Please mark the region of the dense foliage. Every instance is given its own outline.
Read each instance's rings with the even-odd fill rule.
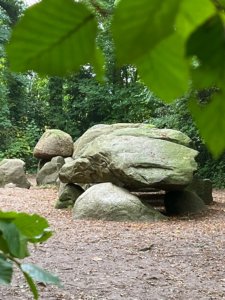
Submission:
[[[169,105],[158,99],[140,79],[139,73],[129,54],[126,62],[131,64],[124,64],[120,67],[117,61],[119,52],[119,59],[123,60],[122,49],[115,51],[111,28],[114,5],[114,0],[100,1],[83,1],[96,16],[97,23],[99,23],[96,42],[97,46],[104,55],[104,81],[97,81],[95,77],[102,78],[98,63],[94,60],[80,67],[77,73],[62,77],[52,76],[44,76],[40,77],[31,70],[24,73],[13,73],[9,70],[4,48],[5,44],[9,38],[11,28],[16,22],[24,8],[20,1],[13,0],[9,1],[0,0],[2,29],[0,39],[1,46],[0,77],[1,92],[0,133],[2,142],[0,146],[0,158],[6,157],[10,158],[17,157],[24,159],[29,170],[36,169],[37,162],[32,156],[32,150],[38,139],[46,128],[59,128],[69,133],[75,139],[91,126],[98,123],[131,122],[148,122],[153,123],[160,127],[168,127],[178,129],[188,134],[194,140],[194,145],[200,152],[198,159],[200,166],[199,174],[212,179],[217,186],[223,186],[224,160],[224,155],[217,160],[213,159],[200,136],[199,132],[193,121],[189,108],[191,103],[193,108],[196,102],[190,101],[196,94],[198,106],[203,110],[212,103],[211,98],[219,89],[213,92],[207,92],[211,89],[201,89],[197,92],[184,93],[180,99]],[[170,86],[163,75],[154,72],[164,72],[161,63],[165,60],[163,54],[155,67],[153,74],[157,74],[148,85],[154,89],[156,79],[161,92],[166,94]],[[206,7],[201,7],[202,17],[193,25],[192,32],[210,16],[215,9],[211,4],[209,8],[209,0],[204,0]],[[37,5],[27,11],[27,20],[34,14],[39,5]],[[182,29],[183,35],[188,36],[191,24],[187,23]],[[176,1],[170,1],[173,2],[168,18],[172,18]],[[15,13],[9,13],[10,10],[4,7],[3,3],[12,3],[11,10]],[[187,5],[191,10],[193,5],[192,1],[183,1],[183,6]],[[116,19],[122,17],[122,4],[118,9]],[[117,44],[120,37],[115,35],[116,26],[113,22],[113,33]],[[122,1],[127,7],[134,2]],[[126,43],[132,41],[132,36],[128,35]],[[97,51],[98,61],[101,60],[102,55]],[[213,135],[223,132],[219,130],[214,130]],[[51,4],[51,0],[45,0],[45,5]],[[171,33],[160,32],[161,36]],[[176,85],[182,87],[179,82],[175,81]],[[10,16],[15,16],[12,22]],[[181,21],[177,16],[179,25]],[[57,0],[59,7],[61,2]],[[153,43],[159,43],[155,39]]]
[[[190,89],[207,89],[215,85],[219,91],[212,96],[213,101],[204,106],[193,98],[190,105],[191,112],[207,145],[216,158],[225,150],[225,139],[221,138],[221,134],[225,134],[225,127],[224,114],[225,110],[224,97],[225,92],[224,85],[224,62],[225,40],[224,29],[225,25],[224,10],[224,1],[220,0],[169,0],[160,2],[156,0],[117,0],[112,10],[105,5],[112,1],[86,0],[81,1],[67,0],[43,0],[26,11],[18,24],[14,29],[7,51],[11,67],[15,71],[25,71],[31,69],[40,73],[53,76],[63,75],[78,71],[81,65],[91,63],[98,79],[103,79],[105,62],[104,50],[98,42],[98,37],[104,26],[103,19],[112,14],[113,16],[110,26],[112,33],[115,50],[116,64],[122,68],[127,63],[137,68],[142,81],[159,97],[166,101],[172,101],[183,96]]]

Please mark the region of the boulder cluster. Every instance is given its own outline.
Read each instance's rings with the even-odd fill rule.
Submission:
[[[34,149],[34,156],[40,159],[37,180],[37,185],[56,184],[60,187],[55,208],[73,208],[73,215],[75,219],[94,219],[124,221],[131,220],[146,221],[166,219],[165,215],[187,214],[200,212],[213,201],[212,196],[212,183],[206,179],[194,179],[194,174],[197,169],[196,157],[198,152],[191,148],[191,141],[189,137],[179,131],[168,129],[159,129],[149,124],[131,123],[119,123],[110,125],[96,125],[92,127],[73,143],[71,136],[62,131],[54,129],[47,130],[40,139]],[[164,214],[154,208],[148,198],[150,194],[160,196],[166,213]]]

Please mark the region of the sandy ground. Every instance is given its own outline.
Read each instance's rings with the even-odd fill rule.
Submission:
[[[48,219],[54,234],[45,244],[39,245],[36,249],[31,247],[31,256],[26,260],[49,270],[60,277],[64,287],[47,286],[39,285],[40,299],[45,300],[104,300],[175,300],[204,300],[225,299],[225,191],[214,191],[214,202],[204,214],[194,217],[172,218],[167,221],[152,223],[146,223],[87,221],[74,221],[70,210],[56,210],[54,206],[57,195],[56,188],[39,188],[34,186],[29,190],[14,188],[0,189],[0,206],[2,210],[14,210],[40,214]],[[11,286],[0,286],[0,300],[20,300],[33,299],[21,275],[16,272]]]

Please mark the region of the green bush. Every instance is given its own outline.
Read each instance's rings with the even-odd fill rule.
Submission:
[[[225,159],[225,155],[218,160],[209,159],[204,163],[206,164],[202,164],[200,169],[199,170],[198,175],[203,178],[208,178],[213,181],[213,186],[216,188],[225,188],[225,176],[224,178],[225,170],[225,165],[224,161]]]
[[[32,171],[36,170],[37,165],[37,161],[33,156],[33,149],[35,145],[40,137],[41,133],[41,131],[36,125],[34,122],[30,122],[32,123],[26,124],[26,122],[22,128],[14,127],[14,130],[13,130],[9,139],[7,150],[0,152],[0,157],[1,159],[6,158],[17,158],[21,159],[25,161],[27,170]]]

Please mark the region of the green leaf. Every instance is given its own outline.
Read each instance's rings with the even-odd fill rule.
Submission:
[[[118,5],[118,3],[122,0],[115,0],[114,2],[114,6]]]
[[[220,90],[220,93],[216,94],[211,101],[206,105],[200,105],[194,101],[191,102],[190,107],[191,112],[193,116],[201,134],[207,146],[214,156],[217,159],[223,152],[225,148],[225,139],[223,138],[225,135],[225,100],[224,102],[225,96],[225,92]]]
[[[10,221],[11,221],[17,217],[18,215],[18,213],[13,211],[9,212],[6,212],[0,211],[0,219],[6,219]]]
[[[112,24],[112,28],[116,49],[118,64],[133,63],[143,55],[147,53],[166,37],[174,32],[174,23],[179,7],[180,0],[169,0],[165,1],[151,0],[123,0],[117,3]]]
[[[48,228],[44,229],[42,233],[38,236],[35,236],[35,238],[29,238],[28,241],[32,243],[42,243],[49,239],[52,235],[52,231]]]
[[[216,15],[201,26],[192,34],[188,40],[187,45],[187,56],[196,56],[199,61],[199,66],[193,69],[192,74],[193,83],[194,87],[198,88],[202,88],[207,87],[214,85],[223,87],[225,78],[225,34],[223,21],[221,19],[218,15]]]
[[[8,250],[9,248],[9,253],[15,257],[19,258],[23,258],[29,255],[27,247],[27,242],[23,235],[21,235],[15,224],[5,221],[0,221],[0,232],[2,233],[2,237],[7,244]]]
[[[34,243],[43,242],[47,240],[52,234],[52,233],[49,227],[48,221],[44,218],[36,214],[30,215],[31,214],[12,212],[1,212],[0,210],[0,219],[4,219],[6,221],[14,223],[21,234],[22,235],[27,238],[27,241]]]
[[[4,238],[2,233],[0,231],[0,250],[5,253],[8,254],[10,251],[8,247],[8,245]]]
[[[34,70],[41,74],[54,75],[65,75],[79,70],[80,66],[95,60],[96,35],[97,31],[97,23],[95,17],[84,4],[76,2],[72,0],[44,0],[39,3],[27,9],[23,16],[14,29],[7,50],[11,68],[14,71],[22,72],[28,70]]]
[[[36,214],[30,215],[29,215],[25,213],[20,213],[15,220],[14,223],[23,235],[27,237],[28,241],[33,243],[42,242],[49,238],[52,234],[49,228],[49,226],[48,221],[44,218]]]
[[[1,255],[0,256],[0,284],[8,284],[10,283],[12,279],[13,269],[12,262],[8,261]]]
[[[96,51],[96,57],[95,61],[92,62],[94,69],[94,70],[96,74],[96,79],[101,82],[103,82],[105,79],[105,70],[103,66],[104,66],[105,62],[105,58],[103,53],[100,48],[97,48]]]
[[[47,284],[56,284],[54,285],[62,286],[58,277],[46,271],[35,265],[31,264],[28,264],[24,263],[26,264],[21,264],[21,270],[25,273],[29,275],[33,280]]]
[[[37,300],[39,297],[38,291],[36,286],[34,282],[30,276],[25,272],[23,272],[23,274],[26,280],[33,295],[35,300]]]
[[[216,1],[221,8],[225,9],[225,0],[218,0]]]
[[[141,77],[144,82],[149,88],[152,91],[159,97],[163,100],[169,102],[179,97],[184,95],[188,88],[189,84],[189,62],[185,59],[184,52],[184,42],[178,35],[174,34],[163,41],[159,44],[147,55],[140,60],[137,64],[138,69]]]
[[[176,29],[179,34],[185,38],[186,38],[199,26],[216,13],[216,10],[214,6],[210,0],[203,0],[199,1],[193,0],[182,0],[180,4],[180,6],[176,21]]]

